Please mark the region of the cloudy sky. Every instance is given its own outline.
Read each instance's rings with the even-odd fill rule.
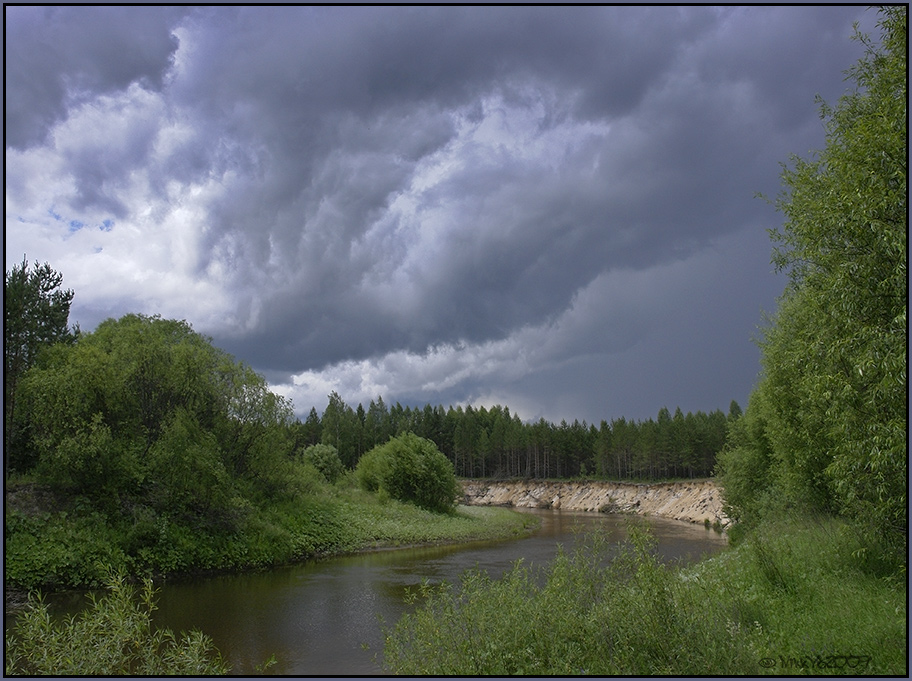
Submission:
[[[834,104],[849,86],[842,73],[861,56],[861,45],[850,40],[853,21],[875,35],[876,14],[861,7],[214,7],[192,8],[6,7],[5,269],[23,260],[49,262],[75,292],[70,320],[91,331],[103,319],[133,311],[184,320],[264,375],[276,391],[291,397],[299,415],[324,408],[333,389],[353,406],[381,395],[387,403],[505,405],[525,419],[645,419],[661,409],[726,410],[732,398],[744,405],[759,372],[759,352],[752,339],[786,282],[771,269],[768,230],[782,219],[757,193],[776,196],[781,162],[824,146],[815,94]]]

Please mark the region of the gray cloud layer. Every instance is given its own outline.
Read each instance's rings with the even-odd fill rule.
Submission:
[[[7,216],[15,246],[71,274],[86,320],[137,309],[183,317],[281,384],[305,412],[317,391],[350,381],[354,400],[376,387],[418,401],[510,398],[527,404],[528,417],[579,408],[581,417],[636,415],[604,395],[606,380],[648,414],[675,400],[687,409],[725,407],[732,396],[743,400],[757,366],[749,330],[783,285],[770,276],[764,230],[778,219],[754,192],[776,193],[778,163],[823,143],[813,95],[834,99],[843,93],[842,71],[857,59],[859,47],[848,40],[853,20],[871,23],[873,16],[856,7],[739,8],[533,7],[227,7],[182,8],[7,8]],[[680,339],[679,363],[724,356],[737,375],[665,390],[650,364],[672,371],[656,356],[631,371],[629,358],[660,336]],[[705,347],[707,330],[722,341],[716,350]],[[706,272],[726,278],[707,289]],[[565,397],[542,395],[550,385]],[[602,375],[620,359],[614,377]]]

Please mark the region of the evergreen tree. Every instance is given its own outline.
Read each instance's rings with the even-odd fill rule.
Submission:
[[[40,351],[56,343],[73,341],[79,332],[71,332],[68,326],[69,310],[74,294],[70,289],[60,290],[63,277],[46,263],[40,267],[37,262],[31,270],[24,257],[22,264],[5,273],[4,292],[4,473],[8,477],[11,458],[11,450],[15,448],[19,457],[13,456],[13,463],[21,467],[29,462],[16,459],[23,457],[26,444],[17,437],[21,421],[15,411],[19,381],[26,371],[34,365]]]

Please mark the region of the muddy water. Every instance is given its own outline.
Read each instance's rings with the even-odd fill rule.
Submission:
[[[516,540],[373,552],[312,562],[262,573],[217,577],[163,585],[159,595],[156,624],[179,631],[197,628],[209,635],[231,664],[234,674],[256,674],[256,666],[274,655],[279,662],[267,672],[284,675],[381,675],[383,624],[391,625],[413,607],[402,602],[407,590],[423,583],[457,582],[464,570],[477,567],[499,577],[521,557],[526,564],[544,565],[554,557],[559,544],[570,550],[578,542],[582,531],[598,527],[618,541],[625,539],[628,517],[581,512],[526,510],[542,518],[541,528],[533,536]],[[692,561],[722,549],[726,539],[700,525],[660,519],[649,519],[661,555],[668,560]]]

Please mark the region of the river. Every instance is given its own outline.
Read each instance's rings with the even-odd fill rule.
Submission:
[[[277,663],[267,669],[268,674],[298,676],[361,676],[382,674],[383,624],[390,627],[404,614],[417,606],[404,603],[407,591],[423,584],[457,583],[466,569],[480,568],[496,579],[522,558],[526,565],[545,566],[556,554],[560,545],[571,552],[586,531],[598,528],[613,542],[625,539],[627,522],[644,522],[642,517],[561,510],[515,509],[541,518],[541,526],[534,534],[520,539],[466,543],[453,545],[374,551],[313,561],[267,571],[174,581],[159,585],[154,624],[177,632],[198,629],[210,636],[237,675],[259,675],[256,667],[274,656]],[[652,517],[647,519],[663,560],[690,562],[723,549],[728,540],[698,524]],[[85,595],[73,592],[49,596],[48,602],[55,613],[74,613],[86,605]]]
[[[390,626],[414,606],[404,604],[405,591],[423,583],[457,582],[464,570],[477,567],[499,577],[522,557],[527,564],[544,565],[554,557],[559,543],[569,550],[577,543],[581,530],[599,527],[610,533],[611,539],[624,540],[629,516],[561,511],[523,510],[541,516],[541,528],[530,537],[515,540],[369,552],[315,561],[265,572],[223,576],[164,584],[159,592],[155,623],[179,632],[197,628],[208,634],[230,663],[234,674],[255,675],[257,666],[274,655],[278,663],[268,669],[268,673],[282,675],[339,675],[352,676],[382,674],[383,621]],[[692,561],[726,546],[725,538],[699,525],[651,517],[649,522],[658,541],[658,550],[664,559]]]

